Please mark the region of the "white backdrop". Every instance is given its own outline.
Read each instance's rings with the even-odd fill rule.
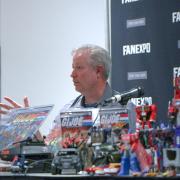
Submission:
[[[48,132],[52,125],[53,120],[63,105],[78,95],[75,91],[70,77],[72,60],[71,53],[72,49],[80,45],[88,43],[93,43],[106,48],[106,0],[0,0],[1,4],[0,7],[1,19],[0,23],[1,31],[1,49],[2,47],[1,60],[2,65],[1,74],[1,97],[3,102],[3,96],[10,96],[21,104],[23,96],[27,95],[29,97],[31,106],[54,104],[55,106],[47,120],[41,128],[41,131],[45,136]]]

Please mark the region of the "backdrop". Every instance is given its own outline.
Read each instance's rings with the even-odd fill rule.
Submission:
[[[111,22],[111,54],[113,62],[112,69],[112,76],[111,83],[113,88],[119,91],[125,91],[138,86],[143,86],[145,91],[145,96],[152,97],[152,101],[156,104],[158,109],[157,120],[162,122],[167,122],[167,117],[168,101],[172,99],[173,95],[173,67],[180,67],[180,0],[111,0],[110,6]]]

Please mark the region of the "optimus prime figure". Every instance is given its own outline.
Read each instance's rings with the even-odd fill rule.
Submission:
[[[123,155],[121,159],[121,168],[119,173],[118,174],[119,176],[128,175],[129,175],[130,171],[134,174],[138,173],[139,174],[148,172],[150,170],[152,163],[152,159],[151,155],[147,153],[145,149],[141,143],[139,139],[139,134],[137,133],[133,133],[135,134],[123,134],[122,133],[121,138],[124,143],[124,150]]]

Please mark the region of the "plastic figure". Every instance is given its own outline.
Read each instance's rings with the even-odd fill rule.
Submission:
[[[168,116],[170,120],[170,123],[174,125],[176,124],[176,121],[178,110],[174,104],[175,103],[173,103],[169,101],[168,110]]]
[[[149,106],[147,102],[145,105],[139,106],[136,107],[136,116],[137,120],[136,125],[137,131],[140,131],[141,130],[153,128],[153,126],[156,120],[157,110],[157,108],[155,104],[150,105]]]
[[[152,157],[148,154],[143,146],[140,142],[138,133],[134,133],[136,134],[122,134],[122,140],[124,143],[126,148],[125,148],[123,156],[121,160],[121,169],[118,175],[120,176],[125,175],[129,175],[129,170],[131,170],[133,174],[134,173],[145,173],[149,171],[151,167],[152,163]]]
[[[177,115],[179,111],[180,107],[180,77],[175,77],[174,80],[174,96],[172,100],[172,102],[169,102],[168,109],[168,116],[171,122],[171,124],[175,125],[179,125],[179,122],[177,122]]]
[[[176,100],[180,100],[180,77],[176,77],[174,80],[174,99]]]

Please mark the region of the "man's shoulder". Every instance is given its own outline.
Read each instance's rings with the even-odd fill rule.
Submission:
[[[76,105],[74,104],[77,104],[80,100],[82,97],[82,95],[77,96],[75,99],[73,99],[66,104],[65,104],[61,110],[61,112],[66,111],[70,108],[74,106]]]

